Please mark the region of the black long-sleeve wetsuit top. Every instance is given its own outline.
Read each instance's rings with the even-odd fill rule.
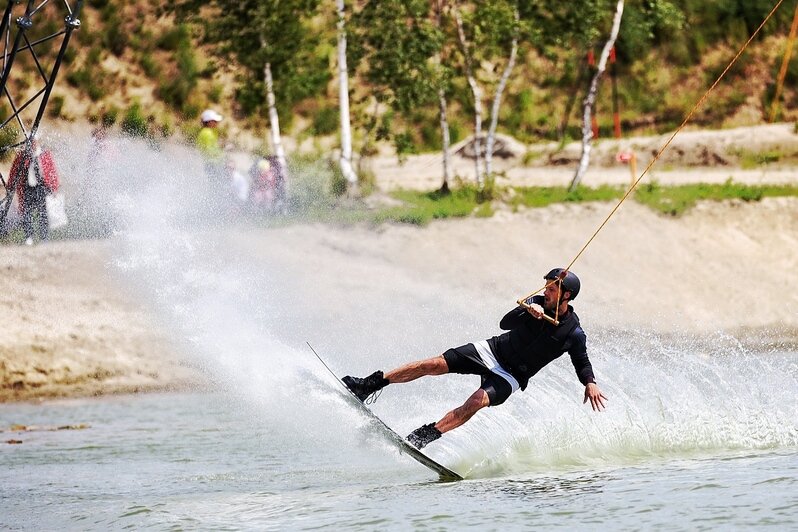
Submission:
[[[500,322],[500,328],[509,332],[493,337],[487,341],[498,362],[516,378],[522,390],[526,389],[529,379],[550,362],[568,352],[581,384],[594,383],[594,376],[586,348],[586,336],[579,323],[578,317],[569,304],[567,313],[559,318],[559,325],[555,326],[547,320],[534,318],[524,307],[519,306],[505,315]],[[544,301],[543,295],[533,296],[533,302],[542,306]]]

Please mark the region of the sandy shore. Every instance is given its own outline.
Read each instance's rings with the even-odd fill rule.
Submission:
[[[200,373],[189,366],[143,307],[136,302],[135,294],[123,291],[107,267],[107,242],[89,241],[51,242],[32,247],[6,246],[0,247],[0,306],[4,319],[3,333],[0,337],[0,401],[146,391],[193,386],[203,382]]]
[[[578,300],[579,314],[595,330],[640,330],[707,335],[722,331],[761,347],[798,345],[798,198],[775,198],[756,203],[703,203],[679,219],[659,215],[633,202],[627,202],[574,266],[587,288]],[[456,308],[470,309],[477,303],[485,310],[491,331],[496,313],[538,285],[539,268],[567,264],[608,214],[612,204],[561,205],[513,213],[501,209],[491,218],[440,221],[423,228],[396,225],[342,228],[316,224],[247,231],[238,243],[256,259],[290,272],[297,283],[297,298],[312,298],[331,304],[330,312],[362,313],[361,302],[403,298],[408,309],[434,298]],[[5,322],[0,340],[0,402],[205,386],[209,384],[188,353],[184,352],[110,265],[111,241],[87,240],[52,242],[32,247],[0,246],[0,308]],[[730,164],[710,167],[685,167],[658,172],[661,183],[724,181],[731,176],[740,182],[798,182],[798,171],[788,168],[745,170]],[[714,153],[730,153],[728,147],[759,141],[762,149],[779,145],[787,152],[795,138],[793,126],[779,125],[717,137],[699,132],[681,138],[681,158],[689,157],[688,145],[702,153],[712,138]],[[377,159],[378,185],[383,190],[400,187],[432,189],[439,185],[436,156],[418,156],[401,167],[383,158]],[[524,167],[500,161],[501,179],[517,184],[566,185],[573,170],[541,165]],[[624,140],[625,147],[608,141],[597,148],[596,157],[605,158],[619,149],[635,149],[644,155],[663,142],[663,138]],[[628,182],[627,167],[598,166],[588,174],[589,184]],[[468,173],[470,161],[460,158],[457,172]],[[410,330],[416,317],[407,315],[399,325]]]

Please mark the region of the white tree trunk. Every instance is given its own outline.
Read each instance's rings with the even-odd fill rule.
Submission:
[[[514,67],[516,61],[518,46],[517,30],[516,34],[513,38],[511,48],[510,56],[501,77],[494,96],[491,111],[491,118],[488,132],[486,140],[485,159],[485,174],[489,179],[492,174],[492,158],[495,139],[495,134],[498,122],[502,96],[504,90],[511,72]],[[519,12],[515,8],[514,15],[516,26],[519,22]]]
[[[471,55],[468,49],[468,45],[463,27],[462,18],[456,6],[452,7],[457,27],[459,41],[464,58],[464,62],[466,69],[466,75],[468,83],[471,89],[474,100],[474,119],[475,127],[473,144],[475,156],[475,170],[478,189],[482,189],[484,182],[482,164],[482,150],[481,146],[482,128],[482,91],[475,77]]]
[[[352,147],[351,124],[349,104],[348,73],[346,55],[347,46],[345,24],[345,0],[337,0],[338,21],[337,25],[338,33],[338,62],[339,84],[340,125],[341,145],[340,167],[351,192],[357,190],[357,177],[352,164]]]
[[[278,114],[276,107],[276,101],[274,93],[272,73],[270,63],[266,62],[264,66],[264,80],[266,87],[266,92],[272,145],[283,175],[287,183],[288,173],[288,167],[283,146],[281,141],[281,137]]]
[[[447,102],[444,89],[440,88],[438,92],[440,111],[440,124],[442,137],[443,165],[443,182],[440,190],[446,193],[449,189],[449,183],[451,162],[450,157],[450,135],[447,116]]]
[[[573,191],[577,188],[586,172],[589,165],[592,146],[591,143],[593,134],[591,124],[592,112],[594,108],[598,90],[598,84],[601,77],[605,71],[609,55],[618,35],[624,7],[624,0],[619,0],[617,5],[610,36],[603,49],[598,65],[597,70],[593,78],[587,95],[583,103],[583,123],[582,152],[578,168],[569,188],[569,191]]]

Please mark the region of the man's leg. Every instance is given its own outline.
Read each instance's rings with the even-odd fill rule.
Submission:
[[[383,375],[383,371],[377,371],[364,378],[346,376],[341,379],[347,387],[362,401],[366,401],[370,395],[380,390],[391,383],[405,383],[427,375],[440,375],[448,372],[448,366],[443,356],[432,358],[410,363],[402,366]]]
[[[22,225],[27,244],[32,244],[32,239],[34,234],[33,217],[34,203],[31,199],[31,193],[27,191],[26,192],[23,197],[22,216]]]
[[[486,391],[480,388],[469,397],[464,404],[447,413],[442,419],[434,425],[442,434],[460,426],[466,422],[476,413],[481,409],[490,405],[490,400]]]
[[[407,436],[407,441],[417,448],[421,449],[431,442],[436,440],[442,436],[442,434],[460,426],[466,422],[477,412],[481,409],[490,405],[490,399],[486,391],[480,388],[469,397],[464,404],[446,414],[441,420],[436,423],[431,423],[420,427]]]
[[[49,236],[49,220],[46,203],[46,193],[42,188],[37,199],[38,223],[38,228],[39,236],[41,241],[46,241]]]
[[[412,381],[423,376],[436,375],[440,375],[448,373],[448,365],[442,355],[437,357],[409,363],[404,365],[385,374],[385,378],[390,383],[404,383]]]

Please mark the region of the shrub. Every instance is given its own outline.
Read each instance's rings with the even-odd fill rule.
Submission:
[[[114,15],[107,24],[106,30],[103,38],[103,42],[108,50],[109,49],[115,56],[121,56],[124,52],[128,44],[128,35],[122,25],[122,20],[116,15]]]
[[[312,124],[312,128],[315,135],[328,135],[337,131],[339,123],[339,110],[333,107],[323,107],[314,114]]]
[[[64,96],[58,95],[54,95],[49,98],[48,104],[48,115],[52,118],[59,118],[61,115],[65,101]]]
[[[214,84],[211,88],[208,93],[208,98],[211,102],[216,103],[220,103],[224,87],[222,84]]]
[[[157,39],[156,44],[160,49],[168,51],[176,51],[182,43],[190,42],[190,32],[188,26],[185,24],[181,24],[166,31]]]
[[[152,79],[157,79],[161,73],[160,66],[156,60],[155,60],[150,52],[144,52],[141,56],[140,60],[140,64],[146,76]]]
[[[20,135],[20,131],[16,128],[9,125],[3,128],[0,128],[0,161],[5,162],[10,159],[13,152],[14,151],[9,148],[16,143]]]
[[[121,123],[121,128],[124,133],[130,136],[139,137],[143,137],[147,135],[147,120],[143,113],[139,102],[134,102],[128,109]]]

